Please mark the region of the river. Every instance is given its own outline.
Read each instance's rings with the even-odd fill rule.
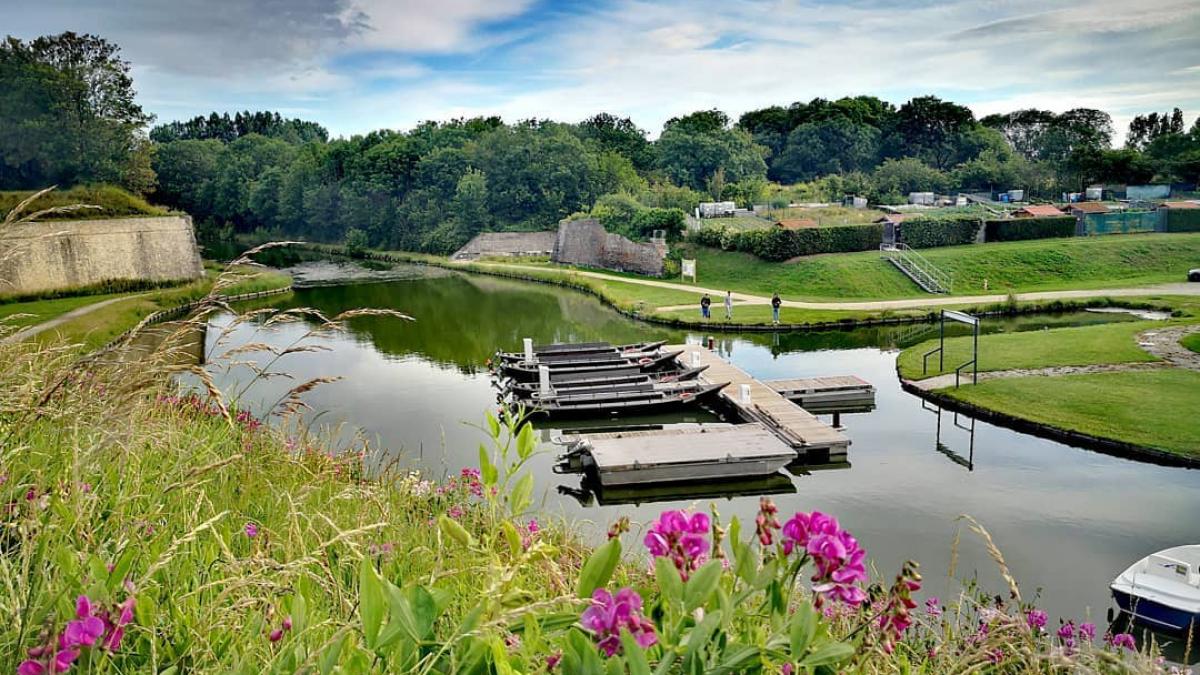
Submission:
[[[933,408],[901,390],[894,368],[899,348],[936,335],[919,327],[906,326],[806,333],[713,334],[719,350],[741,368],[761,379],[845,374],[861,376],[877,388],[877,409],[841,418],[852,443],[846,465],[807,468],[744,488],[749,492],[770,492],[782,515],[816,509],[834,514],[864,545],[879,577],[889,580],[906,558],[921,562],[928,594],[954,595],[960,585],[947,577],[958,514],[970,514],[990,531],[1021,587],[1023,596],[1061,618],[1102,622],[1110,604],[1107,583],[1131,562],[1155,550],[1200,539],[1200,471],[1166,467],[1109,456],[978,422]],[[525,336],[537,342],[605,340],[616,343],[656,339],[701,342],[708,334],[667,329],[627,319],[586,294],[538,284],[413,267],[398,280],[297,290],[281,307],[313,307],[328,315],[359,307],[394,308],[415,318],[365,317],[350,320],[347,331],[322,341],[330,350],[285,356],[275,366],[296,379],[260,381],[250,388],[243,403],[263,408],[296,382],[319,376],[342,376],[344,380],[317,388],[306,397],[312,421],[357,431],[379,449],[372,460],[443,476],[476,464],[484,411],[497,407],[485,361],[498,347],[516,351]],[[594,537],[621,514],[644,523],[664,509],[715,504],[725,519],[735,514],[749,524],[757,510],[757,494],[681,497],[653,503],[651,494],[604,496],[643,503],[602,504],[569,494],[580,489],[579,478],[551,473],[554,447],[548,443],[533,465],[541,513],[578,522],[586,536]],[[1006,588],[982,542],[964,529],[955,573],[999,594]],[[265,335],[250,323],[237,326],[219,348],[215,343],[231,317],[220,316],[210,326],[208,352],[258,339],[280,347],[292,344],[312,326],[293,322]],[[984,320],[985,331],[1014,331],[1128,319],[1122,315],[1076,314]],[[224,374],[220,383],[228,388],[247,377],[244,370]],[[659,420],[708,419],[703,413]]]

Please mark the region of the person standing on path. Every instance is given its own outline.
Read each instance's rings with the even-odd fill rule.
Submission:
[[[706,292],[702,297],[700,302],[702,319],[710,319],[710,310],[711,300],[708,294]]]
[[[727,290],[727,294],[724,299],[725,313],[725,317],[726,321],[732,320],[733,304],[731,293],[732,292]]]
[[[780,323],[780,310],[782,302],[778,294],[779,293],[774,293],[771,299],[772,312],[773,318],[773,323],[777,325]]]

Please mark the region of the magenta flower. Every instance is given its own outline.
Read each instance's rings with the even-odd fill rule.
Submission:
[[[818,593],[817,605],[825,598],[851,605],[861,604],[866,598],[865,591],[856,584],[867,581],[865,566],[865,552],[850,533],[840,528],[835,518],[814,510],[811,514],[797,513],[784,524],[782,531],[784,554],[789,555],[797,548],[812,558],[817,571],[812,578],[814,592]]]
[[[559,664],[561,662],[562,656],[561,652],[557,652],[546,657],[546,667],[547,671],[553,671]]]
[[[788,662],[781,667],[781,675],[793,675],[794,669],[792,663]]]
[[[283,635],[283,629],[276,628],[269,633],[269,640],[273,643],[280,641]]]
[[[638,645],[644,648],[657,643],[657,637],[653,624],[640,614],[642,603],[640,596],[629,587],[620,590],[615,597],[604,588],[597,588],[592,595],[592,605],[583,612],[580,619],[583,627],[593,633],[600,649],[607,656],[611,656],[621,651],[620,634],[622,628],[627,629],[635,639]]]
[[[1131,651],[1137,651],[1137,645],[1134,636],[1128,633],[1118,633],[1107,638],[1107,643],[1115,649],[1122,648]]]
[[[940,605],[939,597],[934,596],[927,599],[925,602],[926,613],[933,617],[939,617],[942,615],[943,611]]]
[[[18,675],[43,675],[46,671],[45,665],[33,659],[25,659],[18,667],[17,671]]]
[[[652,524],[644,539],[644,544],[654,557],[670,557],[684,581],[705,562],[711,550],[711,546],[707,536],[711,527],[709,517],[703,513],[696,513],[689,518],[681,511],[670,510],[661,513],[658,521]]]
[[[1078,631],[1080,639],[1085,639],[1089,642],[1093,641],[1095,637],[1096,628],[1094,624],[1089,622],[1084,622],[1079,625]]]
[[[101,638],[105,631],[105,624],[100,618],[93,616],[88,616],[84,618],[68,622],[60,640],[62,648],[69,648],[78,646],[91,647]]]
[[[1031,609],[1026,612],[1026,620],[1031,629],[1040,632],[1046,625],[1048,618],[1047,614],[1043,611],[1035,609]]]
[[[884,651],[890,654],[894,651],[895,646],[912,622],[910,611],[917,606],[911,598],[911,593],[921,589],[921,577],[917,571],[915,562],[907,561],[903,566],[888,594],[885,607],[879,616],[878,624],[883,634],[882,644]]]
[[[528,522],[527,529],[530,535],[537,534],[540,530],[540,528],[537,520],[534,518]]]
[[[247,522],[244,529],[246,536],[251,539],[256,538],[259,532],[259,529],[256,523],[252,522]]]

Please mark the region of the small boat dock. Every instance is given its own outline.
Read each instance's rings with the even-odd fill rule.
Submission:
[[[819,414],[831,414],[869,412],[875,409],[875,389],[870,383],[855,375],[771,380],[763,382],[785,398],[795,403],[810,413]],[[833,426],[838,426],[836,419]]]
[[[708,366],[699,378],[709,382],[729,382],[728,386],[718,394],[744,421],[758,423],[770,431],[795,451],[803,459],[810,451],[820,451],[831,456],[846,455],[851,440],[838,429],[824,422],[780,393],[776,386],[757,380],[744,371],[721,358],[717,353],[698,345],[675,345],[666,349],[683,352],[677,357],[683,367]],[[846,378],[820,378],[832,380],[841,380]]]

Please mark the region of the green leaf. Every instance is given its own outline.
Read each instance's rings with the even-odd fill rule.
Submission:
[[[662,596],[676,603],[681,602],[683,594],[683,583],[677,569],[668,557],[656,557],[654,562],[656,579]]]
[[[371,561],[368,557],[364,557],[360,567],[359,592],[359,610],[365,641],[368,648],[374,650],[383,619],[386,601],[383,588],[383,582]]]
[[[343,634],[341,637],[326,647],[318,659],[318,669],[322,675],[329,675],[337,665],[343,648],[346,642],[347,636]]]
[[[644,651],[633,636],[628,630],[623,628],[621,631],[620,639],[622,644],[622,649],[629,675],[651,675],[650,666]]]
[[[297,634],[301,633],[306,629],[307,623],[307,604],[303,595],[298,592],[293,598],[291,605],[291,619],[293,624],[293,628]]]
[[[503,521],[501,527],[502,531],[509,546],[511,554],[515,557],[520,555],[522,547],[520,536],[515,527],[508,521]]]
[[[567,634],[566,647],[564,651],[563,672],[582,675],[604,675],[604,667],[597,650],[591,638],[580,630],[574,629]]]
[[[486,418],[488,426],[488,431],[493,440],[498,440],[500,435],[500,424],[498,419],[489,411],[486,414]]]
[[[578,592],[578,598],[589,598],[596,589],[607,585],[620,559],[621,551],[620,539],[613,538],[596,548],[583,566],[580,573]]]
[[[521,427],[517,437],[517,451],[518,457],[522,460],[528,459],[533,453],[536,447],[536,438],[531,424],[527,422]]]
[[[700,669],[705,661],[704,654],[704,649],[711,639],[721,623],[721,614],[718,610],[707,614],[701,622],[691,630],[686,644],[683,667],[685,671],[694,672]]]
[[[761,651],[758,647],[736,647],[731,644],[725,648],[725,657],[718,666],[710,671],[709,675],[723,675],[727,673],[741,673],[749,670],[748,666],[760,657]]]
[[[722,569],[720,560],[711,560],[691,575],[685,586],[683,595],[685,610],[690,612],[705,604],[716,588],[720,580]]]
[[[838,664],[850,658],[855,652],[855,648],[850,644],[839,642],[829,642],[819,647],[800,662],[801,666],[812,668],[820,666],[830,666]]]
[[[527,473],[519,479],[513,489],[510,499],[511,510],[513,515],[517,515],[523,512],[528,508],[532,501],[532,494],[534,483],[532,473]]]
[[[792,616],[790,630],[790,645],[792,656],[798,660],[805,656],[812,642],[818,623],[818,617],[815,608],[807,601],[801,601]]]
[[[438,518],[439,527],[444,534],[461,545],[467,547],[472,547],[475,542],[471,534],[456,521],[443,514]]]
[[[498,470],[491,460],[490,454],[485,445],[481,443],[479,446],[479,462],[482,482],[488,487],[496,485],[498,478]]]
[[[406,598],[412,614],[414,639],[418,641],[425,641],[431,638],[438,613],[434,597],[423,586],[413,586],[405,592]]]

